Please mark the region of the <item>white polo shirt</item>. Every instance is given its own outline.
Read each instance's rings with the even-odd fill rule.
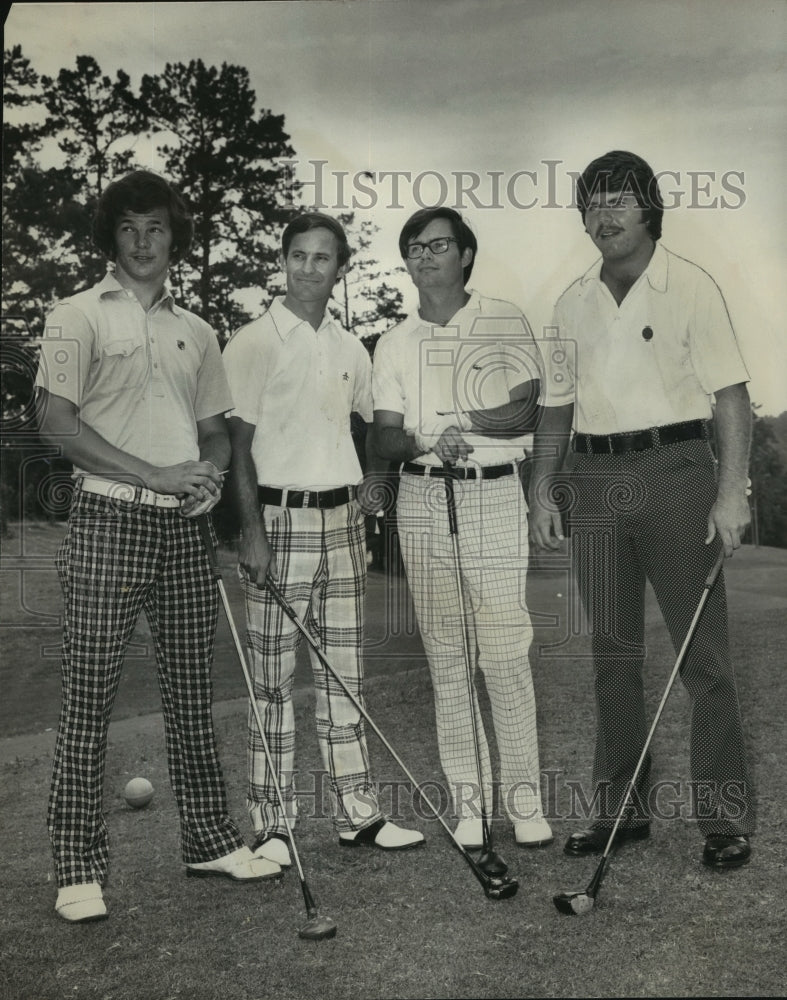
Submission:
[[[548,368],[545,405],[575,404],[574,426],[579,433],[610,434],[711,417],[711,394],[723,388],[749,380],[721,291],[705,270],[657,245],[647,267],[618,306],[600,277],[601,259],[563,293],[555,306],[554,321],[561,342],[551,341],[545,359]]]
[[[416,312],[381,337],[375,350],[373,372],[374,408],[403,414],[403,428],[410,434],[420,430],[424,416],[439,412],[489,409],[509,402],[511,390],[525,382],[543,378],[543,365],[539,346],[523,313],[512,303],[482,296],[472,290],[469,300],[444,328],[422,320]],[[485,466],[521,460],[525,448],[532,442],[532,434],[502,441],[466,432],[463,436],[474,449],[467,464]],[[443,464],[433,451],[417,459],[420,464],[439,465]]]
[[[48,316],[40,353],[36,385],[72,402],[79,410],[81,419],[114,446],[159,468],[199,458],[197,422],[226,412],[231,402],[216,334],[203,319],[177,305],[166,287],[155,304],[146,312],[132,291],[122,286],[110,272],[99,284],[61,301]]]
[[[350,432],[350,412],[356,411],[368,422],[372,420],[371,363],[365,346],[326,313],[318,330],[285,307],[283,297],[276,297],[265,315],[236,331],[225,348],[223,359],[235,406],[230,414],[257,428],[251,446],[259,484],[283,489],[318,490],[357,484],[363,475]]]

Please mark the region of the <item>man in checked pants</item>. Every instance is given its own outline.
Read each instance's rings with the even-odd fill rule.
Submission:
[[[109,185],[100,200],[94,225],[95,240],[112,265],[100,284],[60,302],[48,318],[36,382],[41,438],[60,447],[75,469],[76,486],[67,531],[56,560],[65,599],[62,659],[62,704],[47,818],[58,885],[56,912],[71,923],[98,920],[108,915],[102,889],[108,875],[108,836],[102,808],[107,732],[124,655],[141,610],[147,614],[155,647],[164,716],[169,773],[180,816],[181,850],[188,874],[250,881],[280,875],[279,866],[253,856],[227,812],[225,790],[213,733],[211,669],[218,605],[216,587],[194,517],[209,510],[218,500],[230,452],[224,414],[231,403],[215,334],[200,318],[176,305],[165,283],[169,265],[188,252],[194,225],[180,194],[157,174],[139,170]]]
[[[439,752],[458,820],[455,836],[467,849],[483,846],[482,805],[492,812],[492,782],[489,751],[478,706],[470,703],[461,630],[468,626],[471,655],[482,671],[489,696],[501,763],[501,805],[513,825],[516,842],[525,848],[551,844],[553,834],[542,812],[535,702],[529,662],[532,629],[525,601],[528,548],[526,504],[518,471],[539,395],[542,364],[539,347],[518,307],[466,290],[478,248],[474,233],[458,213],[446,207],[417,211],[400,231],[399,250],[419,294],[419,310],[384,335],[376,347],[373,378],[375,451],[383,458],[401,463],[397,523],[403,559],[433,682]],[[444,462],[454,466],[458,542],[468,624],[462,621],[445,499]],[[472,713],[476,719],[484,796],[479,788]]]
[[[343,276],[351,253],[343,228],[331,216],[308,212],[291,221],[282,234],[281,265],[286,277],[286,295],[275,298],[265,315],[234,333],[223,355],[235,405],[229,421],[233,452],[231,476],[241,523],[239,563],[245,593],[249,647],[256,697],[290,819],[296,819],[293,684],[300,633],[264,585],[269,574],[276,579],[283,596],[314,634],[329,661],[359,699],[362,695],[362,649],[366,570],[364,511],[358,486],[362,474],[350,431],[351,412],[372,420],[370,360],[364,346],[333,319],[326,308],[337,280]],[[422,833],[402,828],[382,817],[371,778],[362,716],[310,649],[315,684],[317,731],[323,762],[330,779],[330,806],[341,846],[367,845],[385,850],[404,850],[424,844]],[[286,827],[255,723],[250,711],[248,805],[257,837],[254,854],[286,866],[291,864]]]

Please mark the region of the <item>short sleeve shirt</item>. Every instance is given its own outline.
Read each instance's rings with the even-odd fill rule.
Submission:
[[[238,330],[225,348],[223,359],[234,402],[232,415],[255,427],[251,450],[259,484],[286,489],[321,490],[359,483],[362,473],[350,430],[350,414],[355,410],[367,423],[372,420],[371,365],[369,355],[362,343],[327,314],[317,330],[289,310],[278,296],[263,316]]]
[[[98,285],[61,301],[48,316],[40,353],[36,385],[73,403],[79,410],[81,420],[119,449],[159,467],[199,459],[197,422],[228,411],[232,404],[215,332],[201,318],[177,305],[167,289],[147,312],[131,290],[124,288],[110,272]]]
[[[712,416],[711,395],[720,389],[749,380],[721,291],[706,271],[657,244],[648,266],[618,306],[600,277],[601,260],[566,290],[555,305],[554,324],[558,337],[545,354],[547,368],[545,405],[575,404],[575,429],[581,433],[600,434],[620,433]]]
[[[512,303],[482,296],[473,290],[466,305],[443,327],[426,322],[415,313],[383,335],[376,346],[373,370],[374,408],[403,414],[403,428],[411,434],[420,431],[423,417],[439,412],[491,409],[509,402],[511,390],[525,382],[543,379],[543,365],[540,348],[523,313]],[[474,449],[468,464],[489,465],[519,460],[532,439],[529,435],[503,441],[466,432],[463,437]],[[441,465],[438,456],[432,452],[419,458],[419,464]]]

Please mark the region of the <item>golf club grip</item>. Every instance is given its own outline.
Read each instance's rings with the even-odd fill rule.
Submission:
[[[447,461],[443,463],[444,477],[444,484],[446,500],[446,504],[450,533],[455,537],[458,533],[454,487],[453,468],[451,464]]]
[[[216,579],[221,579],[221,574],[218,565],[216,551],[210,531],[210,524],[208,514],[202,514],[196,518],[198,527],[209,562],[212,573]]]
[[[724,548],[722,548],[713,567],[712,568],[705,582],[705,588],[710,589],[716,581],[722,568],[725,558]]]

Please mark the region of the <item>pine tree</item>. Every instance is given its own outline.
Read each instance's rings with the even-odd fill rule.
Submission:
[[[139,98],[127,92],[126,101],[146,118],[148,129],[165,161],[164,171],[186,196],[195,219],[195,240],[191,252],[178,274],[186,297],[192,301],[196,310],[224,337],[256,313],[270,297],[266,286],[278,271],[278,234],[294,212],[293,197],[297,192],[284,161],[295,156],[284,128],[284,116],[256,108],[256,98],[246,68],[224,63],[220,68],[207,66],[199,59],[187,63],[167,64],[162,74],[142,77]]]

